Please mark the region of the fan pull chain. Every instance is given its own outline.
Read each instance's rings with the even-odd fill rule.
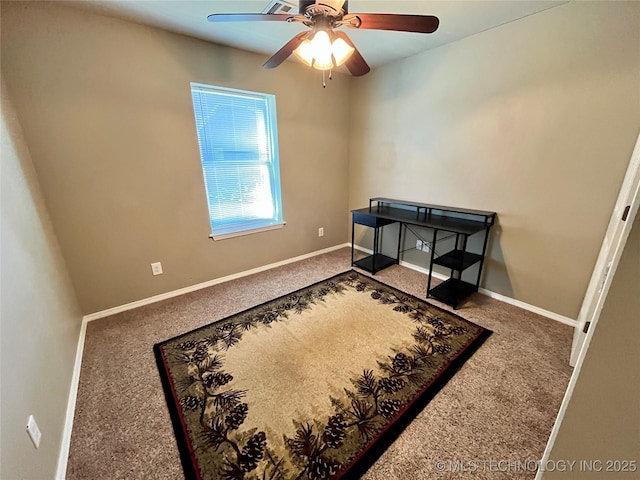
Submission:
[[[326,88],[326,83],[325,72],[323,69],[322,73],[323,77],[323,88]],[[329,77],[328,75],[329,80],[332,80],[332,69],[330,69],[329,72]]]

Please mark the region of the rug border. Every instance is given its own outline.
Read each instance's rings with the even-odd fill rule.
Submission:
[[[187,426],[184,422],[182,413],[177,404],[175,390],[171,381],[168,375],[169,370],[163,353],[160,347],[163,342],[154,344],[153,349],[158,371],[159,372],[165,399],[174,432],[174,436],[185,476],[185,480],[202,479],[200,472],[196,469],[197,461],[193,453],[193,448],[190,440],[188,436],[185,432]],[[171,398],[171,402],[167,401]]]
[[[371,440],[351,462],[338,472],[334,479],[348,480],[360,478],[380,457],[418,415],[442,389],[487,339],[491,336],[493,332],[479,325],[474,324],[483,330],[466,344],[463,351],[449,362],[430,384],[429,384],[408,403],[403,410],[397,413],[395,418],[388,422],[375,438]]]
[[[162,345],[211,326],[258,308],[286,295],[292,295],[349,273],[353,272],[419,301],[423,302],[440,311],[481,329],[479,333],[462,347],[462,351],[445,365],[435,379],[411,400],[359,453],[332,478],[347,480],[359,478],[372,466],[405,429],[480,347],[493,332],[486,328],[462,317],[455,312],[449,311],[424,299],[381,281],[372,276],[366,275],[352,268],[295,290],[270,299],[197,328],[162,341],[153,345],[154,354],[172,424],[177,445],[186,480],[196,479],[201,480],[197,459],[193,453],[193,447],[187,432],[182,413],[177,404],[175,390],[168,374],[168,367],[161,349]]]

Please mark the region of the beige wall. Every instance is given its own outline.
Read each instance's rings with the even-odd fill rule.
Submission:
[[[572,2],[380,68],[353,83],[350,153],[349,208],[365,207],[369,197],[380,196],[495,211],[498,217],[483,283],[485,288],[568,317],[576,318],[640,127],[640,2]],[[408,252],[405,259],[425,266],[428,255]],[[446,18],[440,26],[446,30]]]
[[[576,317],[640,124],[640,4],[636,2],[573,2],[395,63],[354,81],[339,75],[323,90],[316,72],[290,62],[271,72],[261,69],[264,57],[58,5],[2,2],[2,68],[13,97],[62,249],[85,314],[346,242],[349,209],[365,206],[369,197],[378,195],[498,211],[499,223],[493,234],[483,287],[568,317]],[[188,87],[190,80],[277,94],[284,208],[287,225],[284,229],[218,242],[211,242]],[[404,259],[426,266],[428,255],[409,251]],[[153,278],[148,264],[161,260],[166,274]],[[325,227],[325,238],[316,237],[319,226]]]
[[[324,90],[319,73],[289,61],[276,70],[261,69],[265,57],[114,19],[44,2],[2,3],[2,70],[8,84],[59,240],[84,313],[97,311],[340,244],[346,241],[348,170],[348,78],[338,74]],[[216,242],[208,238],[210,231],[190,94],[190,81],[276,94],[284,217],[287,224],[283,229]],[[152,277],[150,262],[162,261],[165,274]],[[318,227],[324,227],[325,237],[317,238]]]
[[[549,468],[567,462],[577,461],[571,472],[547,472],[543,479],[639,478],[640,460],[640,351],[640,217],[638,214],[632,229],[581,370],[571,399],[550,455]],[[636,472],[621,473],[617,471],[615,463],[607,465],[606,460],[635,460]],[[580,466],[582,460],[587,461],[601,460],[604,471],[591,472]],[[613,471],[605,471],[608,465]]]
[[[27,146],[24,141],[19,123],[2,80],[1,143],[1,280],[2,288],[0,318],[0,354],[2,386],[1,391],[1,442],[0,479],[36,479],[53,478],[58,459],[75,356],[81,321],[81,314],[42,196]],[[29,414],[34,416],[42,433],[39,451],[34,448],[25,430]]]

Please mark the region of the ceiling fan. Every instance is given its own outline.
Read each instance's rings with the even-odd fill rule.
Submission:
[[[297,34],[270,58],[263,66],[269,69],[277,67],[293,53],[304,63],[309,66],[325,72],[344,64],[352,76],[363,76],[371,69],[346,33],[337,29],[343,26],[356,29],[385,30],[424,33],[432,33],[439,27],[439,20],[436,16],[421,15],[360,13],[348,14],[348,0],[299,0],[299,15],[274,13],[244,14],[210,14],[208,20],[215,23],[228,22],[257,21],[300,22],[312,30]]]

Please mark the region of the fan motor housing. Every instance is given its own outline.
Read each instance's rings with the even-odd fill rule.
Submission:
[[[299,0],[299,12],[301,15],[305,14],[310,7],[312,11],[322,10],[326,14],[332,16],[337,16],[348,13],[348,1],[336,0]]]

